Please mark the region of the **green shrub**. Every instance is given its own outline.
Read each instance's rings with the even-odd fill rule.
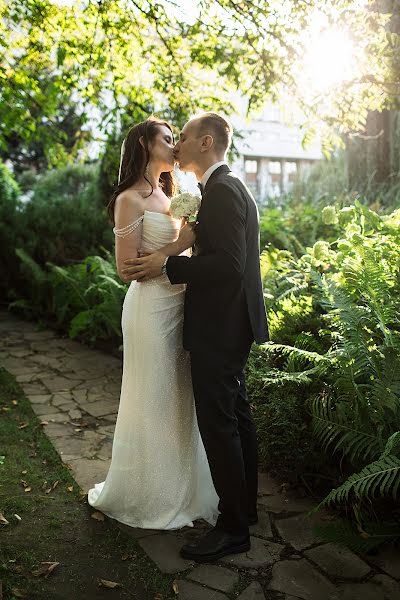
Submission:
[[[113,242],[113,236],[104,207],[100,204],[98,189],[98,171],[94,166],[72,165],[64,168],[49,171],[40,177],[34,185],[30,201],[26,203],[23,214],[24,228],[25,232],[23,248],[32,258],[42,266],[49,262],[62,265],[81,260],[91,254],[97,254],[102,247],[111,250]]]
[[[63,268],[55,265],[51,265],[50,281],[52,289],[53,311],[58,323],[68,327],[68,333],[71,338],[79,337],[85,341],[90,342],[101,340],[107,340],[119,343],[122,337],[121,328],[121,314],[123,301],[128,287],[119,280],[116,272],[115,261],[111,255],[107,254],[105,259],[98,256],[90,256],[79,264]]]
[[[120,346],[122,335],[120,326],[122,306],[127,286],[119,280],[113,256],[107,252],[105,258],[98,256],[89,256],[80,263],[63,267],[48,263],[45,270],[21,249],[17,249],[17,254],[21,261],[21,271],[27,282],[25,297],[11,303],[10,308],[31,318],[42,319],[52,322],[59,330],[64,331],[72,338],[79,337],[80,340],[90,343],[106,340],[116,347]]]
[[[260,347],[253,346],[246,368],[246,384],[249,397],[257,430],[259,451],[259,461],[262,468],[275,475],[293,482],[301,480],[307,484],[308,480],[314,485],[322,473],[327,470],[326,465],[320,463],[322,458],[319,449],[319,445],[310,433],[310,426],[311,418],[306,406],[306,399],[305,390],[299,390],[298,386],[290,384],[277,388],[270,384],[265,376],[268,372],[268,357]]]
[[[280,256],[272,249],[270,258],[262,260],[274,341],[285,339],[285,343],[268,343],[261,348],[266,355],[264,371],[259,376],[269,390],[280,391],[285,402],[295,383],[300,397],[306,397],[311,419],[310,433],[325,451],[327,457],[335,457],[338,466],[345,467],[341,484],[327,496],[324,503],[334,503],[352,515],[361,532],[379,515],[380,497],[388,504],[390,496],[398,504],[400,484],[399,444],[390,441],[397,440],[400,425],[400,209],[387,217],[381,216],[357,202],[354,206],[340,209],[335,220],[329,212],[332,226],[340,229],[340,236],[332,243],[319,241],[297,260],[289,251]],[[319,332],[312,329],[313,318],[322,328]]]
[[[21,219],[22,204],[20,200],[20,193],[18,185],[7,167],[2,163],[0,163],[0,241],[1,251],[0,274],[0,291],[3,298],[12,293],[17,284],[18,260],[13,249],[19,244],[23,230]]]

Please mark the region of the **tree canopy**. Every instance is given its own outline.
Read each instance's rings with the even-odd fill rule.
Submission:
[[[368,110],[393,105],[400,92],[398,64],[400,49],[399,36],[391,25],[395,1],[349,0],[199,0],[195,2],[163,0],[0,0],[0,145],[4,150],[13,135],[29,144],[41,140],[50,163],[59,161],[61,149],[76,150],[92,120],[97,119],[104,135],[118,129],[125,114],[157,112],[163,118],[171,118],[179,126],[188,115],[200,109],[233,111],[234,95],[238,92],[247,98],[249,111],[257,109],[269,98],[276,100],[284,95],[294,96],[308,117],[310,133],[317,116],[329,127],[343,132],[363,128]],[[329,25],[348,31],[360,56],[356,77],[327,90],[313,92],[300,85],[302,62],[311,42],[307,32],[317,13],[323,15]],[[60,127],[60,109],[74,105],[74,134],[76,143],[66,142],[70,129]]]

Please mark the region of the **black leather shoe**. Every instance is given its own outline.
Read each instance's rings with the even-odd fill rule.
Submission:
[[[195,561],[199,563],[214,561],[227,555],[245,552],[250,549],[250,539],[248,534],[242,535],[236,535],[225,532],[215,528],[193,543],[184,545],[181,549],[180,554],[183,558]]]

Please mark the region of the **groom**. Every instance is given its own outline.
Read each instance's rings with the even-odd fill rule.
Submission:
[[[181,556],[199,562],[212,561],[229,554],[250,550],[249,525],[257,522],[257,439],[245,388],[244,369],[252,342],[263,343],[268,337],[259,262],[259,222],[257,206],[249,191],[238,177],[233,174],[225,161],[232,134],[231,125],[217,113],[205,113],[191,119],[184,127],[173,152],[181,170],[195,172],[202,195],[202,200],[195,228],[195,244],[192,257],[176,256],[194,240],[191,225],[184,226],[177,241],[148,256],[127,261],[131,278],[145,280],[165,272],[172,284],[187,283],[184,311],[183,346],[190,352],[192,380],[199,428],[206,451],[215,488],[220,499],[219,506],[220,513],[215,528],[193,543],[182,546]]]

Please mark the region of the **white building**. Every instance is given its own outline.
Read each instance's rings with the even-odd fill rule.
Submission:
[[[305,174],[314,162],[322,159],[321,145],[320,140],[316,138],[307,148],[303,148],[302,142],[305,132],[301,127],[304,118],[299,110],[290,103],[284,108],[278,106],[268,105],[258,117],[250,120],[245,117],[245,101],[240,101],[242,114],[232,116],[226,115],[232,123],[234,130],[241,137],[235,136],[234,143],[239,155],[231,164],[231,169],[243,179],[260,205],[264,204],[268,197],[278,196],[290,190],[291,185],[297,176]],[[178,173],[181,186],[188,191],[197,192],[197,183],[193,174],[185,173]]]
[[[290,190],[291,185],[297,176],[305,174],[314,162],[322,159],[321,144],[319,139],[314,139],[308,147],[304,148],[301,143],[305,133],[300,124],[305,121],[300,111],[288,103],[289,109],[268,104],[257,119],[247,120],[244,115],[245,105],[240,116],[235,116],[231,119],[234,129],[240,132],[243,137],[235,140],[235,145],[239,153],[238,158],[232,163],[232,169],[242,178],[253,193],[258,203],[263,204],[268,197],[277,196]]]

